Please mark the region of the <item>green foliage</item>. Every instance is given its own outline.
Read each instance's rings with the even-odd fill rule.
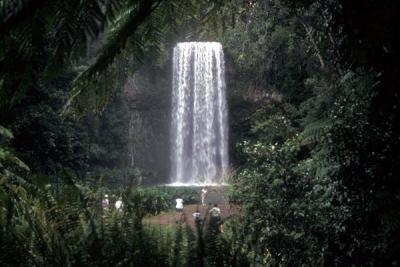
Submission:
[[[117,189],[123,186],[127,187],[133,184],[140,184],[151,177],[146,176],[143,171],[137,168],[111,168],[113,169],[105,168],[93,168],[92,170],[87,173],[85,179],[93,185],[99,185],[104,186],[111,189]]]
[[[218,4],[208,0],[198,1],[137,1],[133,4],[125,4],[113,21],[109,28],[105,31],[107,40],[105,44],[98,54],[95,63],[88,66],[83,66],[83,70],[71,86],[71,97],[66,106],[66,112],[79,115],[88,111],[103,111],[107,104],[117,92],[121,90],[124,81],[137,70],[143,61],[159,57],[168,52],[178,37],[177,31],[193,21],[202,21],[213,14],[214,9],[218,8]],[[212,7],[204,12],[203,5],[207,4]],[[90,100],[96,98],[95,102]]]
[[[10,175],[9,171],[15,171],[19,169],[22,170],[28,171],[30,170],[28,166],[22,161],[17,157],[13,153],[10,148],[10,142],[14,137],[11,131],[4,127],[0,125],[0,167],[2,175]]]
[[[299,104],[311,93],[304,85],[303,81],[308,73],[319,70],[318,59],[308,48],[310,43],[304,38],[305,33],[302,27],[302,18],[295,17],[292,12],[279,1],[270,2],[266,1],[257,1],[253,3],[241,4],[226,11],[234,19],[227,29],[222,40],[228,55],[234,62],[235,83],[228,86],[234,90],[238,90],[243,94],[247,94],[251,100],[276,99],[279,94],[286,100],[292,104]]]
[[[259,264],[265,261],[270,264],[298,265],[320,265],[324,263],[324,254],[328,247],[328,240],[342,231],[343,222],[348,216],[348,210],[344,207],[335,207],[332,203],[335,199],[340,185],[329,177],[336,169],[317,154],[312,157],[304,157],[304,152],[299,138],[288,139],[283,145],[273,146],[264,143],[244,144],[243,148],[249,157],[247,167],[238,175],[236,187],[240,190],[240,202],[246,209],[246,218],[243,227],[246,234],[244,237],[250,249],[256,253]],[[319,172],[320,167],[327,168],[324,173]]]
[[[41,87],[43,83],[60,72],[70,61],[71,56],[83,53],[92,38],[96,38],[105,27],[109,8],[125,1],[114,1],[105,8],[102,1],[52,1],[51,3],[34,1],[3,1],[0,15],[1,53],[1,66],[0,77],[4,82],[1,89],[2,101],[1,109],[5,110],[22,99],[34,88]]]
[[[331,57],[329,51],[323,50],[325,38],[319,38],[318,23],[318,16],[313,12],[294,13],[283,1],[259,1],[243,3],[239,1],[232,1],[237,4],[230,3],[223,9],[226,29],[220,38],[224,46],[227,59],[227,85],[229,89],[232,139],[234,144],[249,140],[268,142],[272,145],[280,144],[300,133],[308,123],[322,118],[326,115],[327,107],[333,102],[334,96],[333,89],[331,85],[331,78],[334,73],[330,68]],[[240,149],[235,148],[232,159],[240,166],[245,163],[245,157]]]
[[[231,65],[229,82],[234,94],[242,95],[242,99],[251,103],[244,112],[238,96],[232,97],[234,122],[231,129],[235,132],[239,129],[238,147],[235,154],[241,164],[233,197],[245,206],[247,219],[243,227],[248,250],[258,264],[283,265],[323,265],[336,266],[347,265],[366,266],[399,264],[395,256],[398,252],[398,210],[399,182],[394,178],[399,171],[398,141],[398,81],[399,69],[395,64],[399,59],[396,39],[399,33],[392,29],[398,6],[392,2],[384,7],[377,1],[339,1],[253,1],[225,9],[224,14],[231,18],[223,38]],[[371,29],[370,17],[380,17]]]
[[[251,120],[252,122],[251,131],[255,138],[255,139],[264,141],[265,142],[273,144],[277,144],[281,143],[291,137],[297,133],[300,127],[297,122],[297,118],[299,117],[299,112],[293,105],[287,104],[282,104],[272,103],[266,107],[262,107],[252,114]]]
[[[186,22],[191,15],[201,13],[201,19],[209,15],[213,8],[203,13],[202,2],[215,6],[212,2],[208,1],[193,3],[193,1],[163,1],[159,0],[143,1],[75,1],[53,1],[49,3],[35,2],[18,0],[1,2],[0,23],[1,48],[0,59],[1,103],[0,107],[4,111],[20,101],[34,88],[42,87],[46,82],[61,74],[71,66],[76,66],[76,60],[86,52],[96,42],[105,38],[107,40],[101,48],[95,49],[97,56],[94,62],[83,68],[78,68],[79,76],[72,85],[71,95],[65,107],[75,106],[75,113],[80,114],[84,111],[103,110],[106,103],[121,87],[120,82],[135,70],[133,68],[128,72],[120,71],[121,65],[127,64],[126,56],[127,51],[139,60],[161,49],[164,38],[178,27]]]
[[[59,111],[67,97],[67,87],[73,74],[69,73],[61,76],[47,84],[45,88],[36,88],[31,90],[29,98],[14,106],[13,111],[6,113],[6,120],[15,137],[12,141],[13,148],[21,159],[29,164],[32,172],[47,175],[53,175],[65,168],[73,169],[76,173],[82,175],[87,166],[87,154],[85,145],[88,141],[83,125],[79,122],[71,119],[66,119],[59,116]]]
[[[213,216],[208,216],[206,223],[205,221],[206,226],[204,230],[204,235],[203,235],[205,247],[205,260],[206,266],[214,267],[221,266],[228,266],[228,262],[227,258],[228,254],[226,252],[226,246],[225,241],[220,232],[219,227],[221,219]]]
[[[329,129],[331,129],[333,125],[333,123],[332,119],[323,119],[307,124],[304,130],[301,132],[300,137],[304,145],[305,144],[310,144],[317,143]]]
[[[397,202],[396,182],[389,178],[383,180],[376,174],[385,175],[380,166],[387,165],[386,160],[393,160],[384,152],[371,151],[373,147],[379,151],[378,139],[387,144],[392,141],[393,128],[389,122],[385,123],[386,127],[377,127],[371,123],[368,116],[373,97],[374,75],[349,72],[329,88],[338,93],[332,107],[325,113],[325,117],[319,118],[306,113],[307,118],[293,117],[292,121],[304,124],[304,129],[291,137],[285,134],[286,128],[266,134],[261,134],[255,142],[244,142],[241,147],[243,156],[248,160],[236,179],[235,199],[246,208],[246,220],[242,227],[245,232],[243,236],[256,262],[261,263],[289,265],[296,264],[313,265],[347,263],[374,265],[384,261],[393,264],[393,256],[385,259],[383,255],[393,255],[398,249],[393,238],[397,228],[398,214],[392,205]],[[284,143],[273,143],[274,136],[283,137]],[[392,185],[390,192],[384,193],[387,183]],[[266,119],[274,119],[274,113],[266,115]]]
[[[1,266],[98,266],[102,265],[115,266],[174,266],[170,264],[174,255],[170,253],[171,235],[163,231],[144,227],[141,222],[144,215],[153,210],[145,210],[152,195],[143,193],[145,189],[124,192],[124,205],[122,211],[116,211],[112,207],[105,209],[100,205],[104,190],[94,191],[88,187],[74,182],[69,174],[65,174],[62,178],[62,183],[57,185],[45,184],[38,187],[34,183],[12,177],[2,177],[0,188],[0,236],[0,246],[3,252],[0,257]],[[178,259],[185,261],[184,248],[176,248],[184,253]],[[175,246],[181,246],[180,240]]]
[[[397,196],[399,195],[398,182],[393,177],[398,165],[398,157],[389,152],[392,146],[397,147],[399,143],[393,139],[394,129],[389,119],[381,124],[370,120],[369,116],[375,93],[373,89],[377,84],[373,84],[375,76],[369,74],[357,75],[349,73],[339,82],[343,92],[338,98],[332,111],[331,117],[336,122],[329,132],[329,156],[338,163],[338,171],[334,177],[343,184],[336,205],[341,206],[345,205],[349,207],[350,215],[345,222],[346,231],[341,236],[347,236],[339,242],[333,242],[332,258],[336,257],[342,262],[375,265],[385,262],[389,265],[395,262],[395,255],[399,248],[393,237],[398,229],[398,211],[395,207],[399,202]]]
[[[175,199],[179,197],[183,199],[185,205],[195,204],[199,203],[199,194],[196,189],[189,188],[161,187],[138,187],[133,189],[130,193],[130,197],[139,201],[133,201],[133,203],[138,202],[143,204],[140,208],[143,212],[149,214],[156,215],[163,211],[169,210],[175,207]]]
[[[282,266],[355,266],[398,265],[399,245],[399,148],[399,35],[397,19],[400,6],[394,0],[383,4],[378,0],[277,1],[163,1],[159,0],[145,1],[30,1],[0,1],[0,125],[0,155],[0,263],[5,266],[192,266],[246,266],[251,265]],[[211,219],[195,234],[188,228],[178,227],[174,233],[144,227],[140,220],[147,214],[157,214],[172,207],[176,196],[182,196],[186,204],[198,202],[198,192],[180,189],[140,187],[117,193],[124,196],[124,210],[118,213],[100,206],[104,185],[141,184],[143,178],[158,179],[158,169],[148,173],[149,166],[134,160],[164,155],[161,147],[156,153],[148,148],[149,144],[160,147],[164,144],[150,142],[163,136],[157,127],[153,127],[154,120],[163,120],[167,104],[159,99],[167,98],[165,81],[158,73],[167,73],[168,51],[176,40],[212,40],[220,40],[225,47],[231,115],[232,143],[238,145],[232,158],[241,165],[229,198],[244,209],[243,218],[227,222],[227,234],[219,233]],[[148,74],[152,82],[147,82],[133,107],[123,101],[120,92],[127,77],[140,68],[142,61],[164,70]],[[80,122],[60,117],[60,112],[79,116],[89,111],[107,111],[112,115],[92,114]],[[121,123],[132,120],[132,113],[149,125],[128,134],[134,127]],[[91,172],[85,178],[99,190],[74,181],[75,174],[84,177],[89,163]],[[106,109],[107,103],[117,95],[115,102]],[[79,58],[89,50],[88,58]],[[145,119],[146,114],[157,119]]]

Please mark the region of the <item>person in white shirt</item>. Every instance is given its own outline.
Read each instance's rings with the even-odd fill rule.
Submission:
[[[201,193],[201,198],[202,206],[205,206],[205,200],[207,195],[207,191],[208,192],[206,188],[202,188]]]
[[[176,200],[176,207],[175,205],[176,209],[177,217],[175,218],[177,223],[183,221],[183,199],[179,197]]]
[[[116,210],[121,211],[123,206],[122,199],[120,196],[119,199],[115,202],[115,206]]]
[[[176,211],[178,212],[182,212],[183,210],[183,199],[179,197],[176,199]]]

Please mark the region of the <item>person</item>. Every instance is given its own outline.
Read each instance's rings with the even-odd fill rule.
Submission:
[[[183,199],[180,197],[179,196],[176,200],[176,211],[179,216],[180,214],[180,218],[177,218],[176,220],[177,222],[182,220],[183,204]]]
[[[192,214],[195,222],[197,223],[197,222],[201,221],[201,214],[198,207],[197,207],[196,211]]]
[[[109,207],[109,201],[108,196],[109,195],[105,194],[103,199],[102,202],[102,206],[104,210],[107,210]]]
[[[201,198],[202,206],[205,206],[205,201],[207,194],[208,190],[207,192],[207,187],[206,189],[205,187],[201,189]]]
[[[212,209],[211,208],[209,212],[212,217],[220,217],[221,213],[221,211],[217,204],[214,204],[214,207]]]
[[[211,217],[210,220],[214,223],[212,223],[219,231],[223,233],[224,232],[224,228],[223,223],[221,216],[221,211],[217,204],[216,205],[215,203],[213,208],[209,210],[209,213]]]
[[[182,212],[183,210],[183,199],[179,197],[176,199],[176,211],[178,212]]]
[[[123,206],[122,199],[122,197],[118,197],[120,198],[116,201],[115,206],[116,210],[121,211]]]

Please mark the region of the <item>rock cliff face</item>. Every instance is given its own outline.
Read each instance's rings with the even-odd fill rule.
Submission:
[[[170,86],[171,84],[167,68],[160,68],[152,66],[145,66],[127,80],[123,92],[128,108],[127,120],[128,128],[127,137],[128,141],[127,145],[128,167],[133,168],[137,167],[144,170],[149,176],[150,182],[155,183],[164,182],[167,180],[169,164],[169,132],[170,110]]]
[[[107,106],[103,113],[97,116],[89,116],[88,122],[89,128],[89,134],[92,138],[91,143],[89,160],[91,173],[102,176],[110,184],[124,184],[129,183],[132,177],[144,177],[143,182],[153,184],[166,182],[168,177],[169,157],[168,147],[169,147],[170,91],[171,83],[168,62],[161,66],[145,62],[142,67],[127,79],[122,89]]]

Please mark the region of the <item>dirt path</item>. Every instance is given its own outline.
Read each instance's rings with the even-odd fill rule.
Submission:
[[[239,209],[235,206],[229,204],[226,198],[226,191],[227,187],[219,187],[208,187],[208,193],[205,202],[210,204],[203,206],[200,204],[184,205],[183,214],[184,220],[189,226],[194,227],[195,225],[194,219],[192,214],[198,209],[199,209],[202,219],[204,219],[209,211],[213,206],[216,202],[221,210],[221,215],[222,219],[226,219],[230,216],[240,214]],[[173,210],[164,212],[156,216],[151,216],[144,218],[143,222],[144,224],[161,225],[174,225],[181,220],[179,215]],[[199,203],[200,201],[201,187],[198,187]]]
[[[144,224],[163,225],[167,225],[176,224],[180,219],[178,214],[174,211],[169,211],[155,216],[147,217],[143,219]],[[193,227],[195,226],[194,219],[192,215],[198,208],[201,214],[201,218],[205,218],[205,217],[208,212],[208,210],[213,207],[209,205],[204,206],[198,205],[188,205],[184,207],[183,214],[184,220],[189,226]],[[239,213],[236,207],[228,204],[217,205],[221,210],[221,215],[222,219],[226,219],[230,216],[239,214]]]

